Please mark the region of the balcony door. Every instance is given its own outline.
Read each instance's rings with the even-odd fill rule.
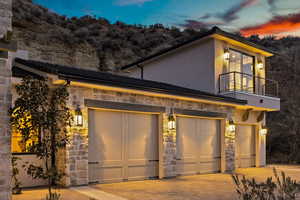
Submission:
[[[229,71],[230,72],[236,72],[230,74],[229,88],[232,92],[232,90],[247,92],[253,93],[254,91],[254,79],[253,81],[254,75],[254,57],[234,50],[230,50]]]

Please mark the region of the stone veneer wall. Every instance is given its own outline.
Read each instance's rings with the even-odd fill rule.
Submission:
[[[11,104],[11,68],[12,56],[13,55],[9,54],[9,59],[0,59],[0,200],[11,200],[11,141],[9,119],[8,114],[8,110]],[[0,38],[8,31],[12,30],[11,24],[12,12],[11,6],[12,0],[0,0]]]
[[[163,114],[163,130],[162,134],[163,144],[163,153],[161,165],[163,172],[162,176],[165,177],[172,177],[177,176],[176,169],[176,155],[177,151],[176,135],[176,128],[173,130],[169,130],[168,125],[168,116],[167,114]]]
[[[236,161],[235,153],[236,147],[235,149],[236,143],[236,133],[235,131],[231,131],[227,129],[225,131],[225,142],[224,140],[225,146],[224,148],[225,152],[225,163],[226,163],[224,171],[228,173],[231,173],[235,171],[235,159]]]
[[[125,93],[95,89],[76,87],[72,86],[70,89],[70,95],[69,106],[75,109],[79,105],[82,110],[84,118],[84,126],[81,128],[72,128],[70,134],[71,141],[66,150],[66,171],[68,175],[66,182],[66,185],[84,185],[88,184],[88,110],[84,104],[84,99],[92,99],[96,100],[118,102],[147,105],[158,106],[162,106],[168,108],[177,108],[194,110],[209,111],[230,114],[233,112],[233,108],[224,106],[179,100],[167,98],[153,97],[144,95]],[[163,154],[161,163],[162,165],[164,177],[171,177],[177,175],[175,170],[176,162],[176,130],[170,132],[167,128],[167,116],[165,113],[163,116],[164,123],[163,130]],[[228,152],[233,149],[228,147]]]

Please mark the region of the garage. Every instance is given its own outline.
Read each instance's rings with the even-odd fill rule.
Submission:
[[[255,167],[256,152],[255,139],[256,141],[255,132],[255,126],[249,125],[237,125],[236,128],[236,156],[237,160],[236,164],[238,168],[242,168]]]
[[[158,177],[158,116],[155,114],[109,110],[89,109],[89,152],[88,156],[89,166],[89,183],[99,183],[118,182],[130,180],[140,180]]]
[[[208,119],[192,117],[178,116],[177,119],[177,171],[179,175],[188,175],[206,173],[220,172],[221,164],[221,159],[220,124],[220,120],[212,119]]]

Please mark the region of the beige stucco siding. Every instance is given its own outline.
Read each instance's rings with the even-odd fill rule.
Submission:
[[[214,42],[213,38],[208,40],[203,41],[197,43],[181,49],[159,58],[149,63],[144,66],[144,79],[156,81],[163,82],[175,85],[208,92],[215,92],[214,85],[214,56]],[[129,76],[137,78],[141,78],[141,69],[135,68],[129,75]]]
[[[262,61],[265,67],[265,56],[255,53],[243,48],[235,46],[220,40],[211,38],[198,42],[165,55],[142,65],[143,69],[143,75],[144,79],[168,83],[193,89],[205,91],[217,94],[219,91],[219,76],[224,73],[228,72],[228,61],[224,60],[224,49],[229,48],[240,51],[255,57],[254,74],[262,78],[265,78],[265,69],[258,69],[257,67],[258,61]],[[141,74],[142,72],[140,68],[132,68],[128,74],[130,77],[141,78]]]

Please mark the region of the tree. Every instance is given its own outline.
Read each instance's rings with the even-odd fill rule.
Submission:
[[[34,165],[29,163],[27,166],[27,173],[35,179],[39,178],[47,180],[49,195],[46,199],[59,199],[59,194],[52,192],[53,188],[59,186],[64,175],[64,172],[59,169],[57,165],[57,153],[59,149],[64,148],[68,141],[67,132],[68,128],[71,124],[72,116],[68,107],[67,106],[68,95],[67,85],[62,85],[56,86],[50,85],[46,79],[35,79],[28,77],[23,79],[21,83],[16,86],[16,90],[18,97],[15,102],[14,106],[11,110],[11,123],[13,130],[21,134],[23,141],[31,141],[30,145],[26,145],[27,151],[34,152],[39,159],[43,160],[43,165],[41,166]]]

